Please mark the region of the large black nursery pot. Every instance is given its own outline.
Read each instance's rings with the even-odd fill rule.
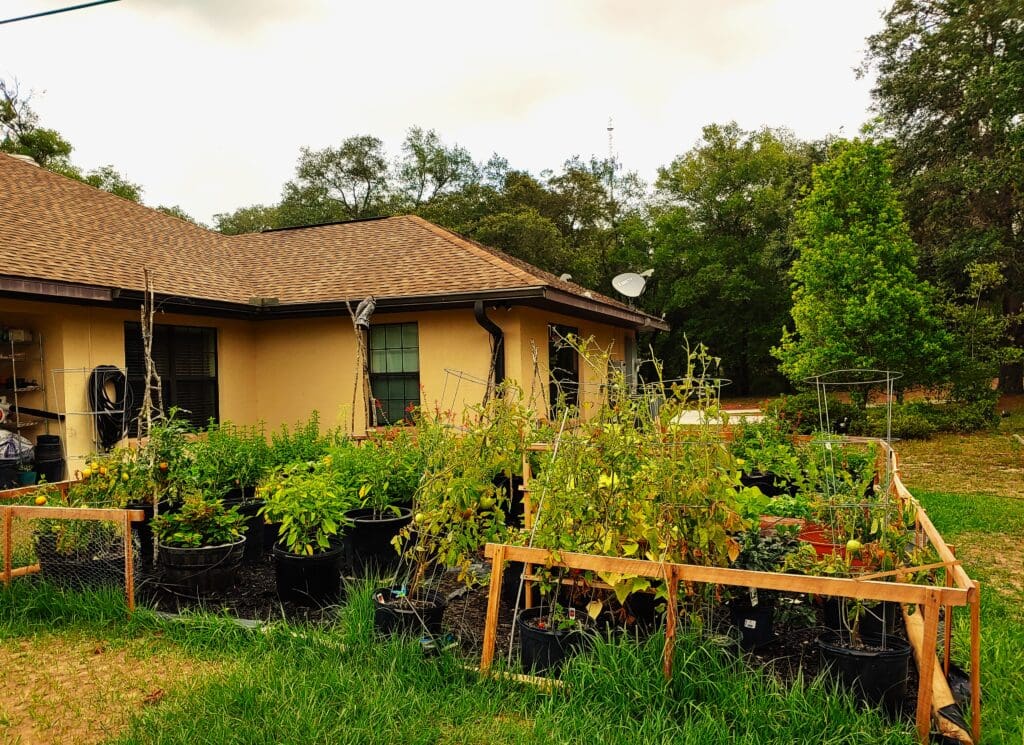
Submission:
[[[235,584],[243,555],[245,539],[242,537],[231,543],[205,547],[175,547],[159,544],[158,563],[162,572],[163,583],[173,591],[201,594],[224,591]]]
[[[740,647],[745,650],[754,650],[771,642],[774,638],[774,619],[775,611],[774,604],[763,600],[756,605],[752,605],[748,600],[730,602],[730,610],[733,622],[740,632]]]
[[[523,669],[533,673],[555,672],[560,668],[567,657],[579,651],[587,642],[588,636],[579,629],[561,630],[554,628],[538,628],[536,624],[538,620],[549,614],[550,609],[545,607],[536,607],[519,612],[516,623],[520,641],[520,658]],[[586,613],[576,614],[581,623],[585,623]]]
[[[818,641],[822,663],[862,700],[873,705],[881,704],[886,711],[892,714],[899,713],[907,692],[907,683],[911,645],[904,640],[886,636],[883,650],[883,636],[862,635],[863,649],[850,644],[849,637],[830,631],[822,635]]]
[[[341,574],[344,552],[343,546],[339,543],[331,543],[330,549],[316,552],[311,555],[299,555],[289,552],[280,545],[275,545],[272,550],[273,554],[278,596],[285,601],[290,601],[300,605],[326,606],[340,601],[342,591]]]
[[[35,539],[35,551],[40,567],[40,574],[43,579],[59,586],[75,590],[95,589],[106,586],[125,585],[123,544],[119,541],[112,543],[93,543],[65,553],[57,551],[57,536],[50,534],[36,534]]]
[[[406,634],[422,637],[439,637],[442,632],[442,622],[447,603],[445,596],[435,591],[419,591],[409,599],[397,588],[379,588],[373,592],[374,612],[374,628],[380,634]]]
[[[353,523],[346,533],[345,541],[347,562],[356,576],[382,576],[394,572],[399,563],[400,557],[392,542],[398,532],[412,521],[412,511],[407,508],[400,508],[397,515],[391,511],[380,512],[370,508],[349,511],[346,515]]]
[[[258,564],[264,555],[264,532],[265,518],[258,512],[264,505],[264,500],[254,500],[242,503],[239,507],[239,512],[246,517],[243,534],[245,540],[243,554],[243,561],[247,564]]]

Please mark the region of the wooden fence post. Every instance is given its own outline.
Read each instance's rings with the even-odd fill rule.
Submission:
[[[487,615],[485,621],[483,643],[480,666],[481,673],[487,673],[492,665],[495,646],[504,570],[504,560],[506,549],[505,545],[497,545],[492,556],[491,574],[488,597]]]

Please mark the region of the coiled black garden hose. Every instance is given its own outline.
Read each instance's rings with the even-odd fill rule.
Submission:
[[[125,375],[119,368],[111,365],[99,365],[91,373],[89,379],[89,399],[91,410],[95,414],[97,430],[102,448],[108,450],[124,437],[127,432],[126,422],[130,413],[130,392]],[[113,390],[113,399],[108,393],[108,384]]]

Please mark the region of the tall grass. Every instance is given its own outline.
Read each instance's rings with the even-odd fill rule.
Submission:
[[[914,742],[906,724],[887,722],[875,711],[860,711],[850,698],[822,681],[785,687],[723,650],[690,637],[680,640],[673,681],[667,686],[661,675],[661,637],[643,643],[596,641],[592,652],[571,662],[564,673],[565,687],[550,694],[499,678],[482,679],[456,656],[425,657],[415,641],[374,638],[368,590],[356,590],[337,627],[327,630],[281,625],[250,635],[248,644],[236,649],[237,663],[228,674],[144,712],[120,743],[494,743],[893,743]]]

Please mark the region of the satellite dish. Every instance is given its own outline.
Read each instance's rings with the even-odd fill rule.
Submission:
[[[641,295],[646,285],[646,280],[644,275],[635,273],[624,273],[616,276],[612,279],[612,285],[615,290],[626,297],[635,298]],[[648,276],[650,274],[644,273]]]
[[[564,281],[571,281],[572,279],[572,275],[568,273],[564,273],[559,276],[559,280]]]

